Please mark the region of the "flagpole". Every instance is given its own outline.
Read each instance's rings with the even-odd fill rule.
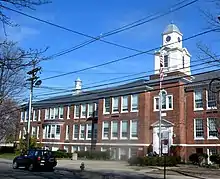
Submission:
[[[163,60],[163,56],[161,52],[160,57],[160,79],[159,94],[159,156],[162,156],[162,152],[161,137],[161,129],[162,113],[162,88],[163,72],[163,65],[164,61]]]

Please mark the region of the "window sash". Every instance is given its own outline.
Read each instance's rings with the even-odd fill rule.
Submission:
[[[82,124],[80,126],[80,139],[84,139],[85,137],[85,126],[86,125]]]
[[[195,137],[198,138],[204,138],[204,134],[203,123],[203,119],[195,119]]]
[[[86,117],[86,105],[84,104],[85,105],[81,105],[81,117],[84,118]]]
[[[64,108],[63,107],[59,107],[59,119],[63,119],[64,112]]]
[[[38,113],[38,121],[41,121],[41,110],[39,108]]]
[[[103,122],[103,138],[109,138],[109,122]]]
[[[208,100],[207,105],[208,103],[208,108],[216,107],[217,105],[217,94],[212,92],[213,91],[208,91],[207,94],[207,102]]]
[[[138,129],[137,131],[138,125],[138,121],[131,121],[131,138],[137,138],[138,136]]]
[[[50,108],[50,119],[54,119],[54,108]]]
[[[115,112],[118,112],[119,110],[119,98],[118,97],[114,97],[113,99],[112,97],[112,106],[113,110],[111,111]]]
[[[93,116],[93,104],[88,104],[88,116],[91,117]]]
[[[87,124],[87,137],[86,135],[87,139],[91,139],[92,137],[92,124]]]
[[[208,133],[209,138],[214,138],[218,137],[218,132],[216,124],[217,119],[215,118],[208,118],[208,127],[209,135]]]
[[[66,140],[69,140],[69,125],[66,125],[66,137],[65,135]]]
[[[75,105],[74,108],[74,116],[75,118],[79,118],[80,114],[80,106],[79,105]]]
[[[78,139],[79,137],[79,125],[78,124],[74,124],[73,127],[73,131],[74,129],[73,133],[73,137],[74,139]]]
[[[168,67],[169,62],[168,61],[168,55],[164,55],[164,67]]]
[[[118,138],[118,121],[112,121],[112,129],[111,127],[112,133],[112,138]]]
[[[110,98],[105,98],[104,101],[104,111],[105,109],[104,113],[110,113]]]
[[[128,138],[128,121],[122,121],[121,124],[121,137],[124,138]]]
[[[123,96],[122,99],[122,110],[123,112],[128,111],[128,96]]]
[[[70,119],[70,106],[67,106],[67,119]]]
[[[194,93],[195,99],[194,100],[195,108],[203,108],[203,102],[202,95],[202,91],[195,91]]]
[[[59,109],[58,108],[54,108],[55,118],[56,120],[58,117]]]
[[[97,139],[97,138],[98,130],[97,132],[98,126],[96,122],[94,125],[93,135],[93,139]]]
[[[132,111],[134,111],[138,110],[138,95],[136,94],[134,95],[132,95],[131,98],[132,99],[131,102],[131,107]]]

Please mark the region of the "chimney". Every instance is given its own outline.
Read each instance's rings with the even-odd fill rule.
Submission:
[[[82,86],[82,80],[81,82],[80,78],[77,78],[76,82],[75,80],[75,93],[73,94],[79,94],[81,92]]]

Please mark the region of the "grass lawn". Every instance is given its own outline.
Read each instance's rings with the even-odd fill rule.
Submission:
[[[4,154],[0,154],[0,158],[9,159],[15,159],[13,158],[17,155],[13,153],[2,153]]]

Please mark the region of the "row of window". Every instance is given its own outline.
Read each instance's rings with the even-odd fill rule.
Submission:
[[[92,124],[74,124],[73,127],[73,132],[72,139],[75,140],[86,140],[97,139],[97,125],[96,122],[93,126],[93,130],[92,128]],[[68,140],[69,140],[70,132],[70,126],[68,125],[66,125],[66,130],[65,139]]]
[[[218,139],[218,121],[216,121],[220,119],[214,118],[207,118],[207,121],[203,121],[205,120],[201,118],[197,118],[199,119],[194,119],[194,139],[197,140],[195,139],[201,140],[199,139],[203,140],[204,138],[204,125],[207,129],[207,138],[210,139]]]
[[[138,122],[139,121],[135,120],[126,121],[128,120],[124,120],[120,121],[103,121],[102,126],[102,139],[138,139]]]
[[[38,126],[32,126],[31,131],[31,136],[36,138],[39,139],[40,137],[40,127]],[[27,134],[27,132],[26,127],[23,127],[23,133],[20,129],[19,134],[19,139],[22,139],[20,138],[24,139],[26,134]]]
[[[105,98],[104,101],[103,112],[104,114],[115,113],[119,113],[119,110],[123,113],[124,112],[129,112],[127,111],[136,112],[138,111],[138,94],[135,94],[130,96],[131,102],[131,104],[130,109],[128,104],[129,96],[115,97],[109,98]],[[119,109],[119,104],[121,104],[121,108]]]
[[[217,108],[217,102],[218,94],[216,93],[211,92],[213,91],[206,91],[206,105],[207,109],[213,109]],[[194,110],[203,110],[204,106],[203,94],[203,90],[201,89],[202,90],[197,89],[199,90],[194,91]]]

